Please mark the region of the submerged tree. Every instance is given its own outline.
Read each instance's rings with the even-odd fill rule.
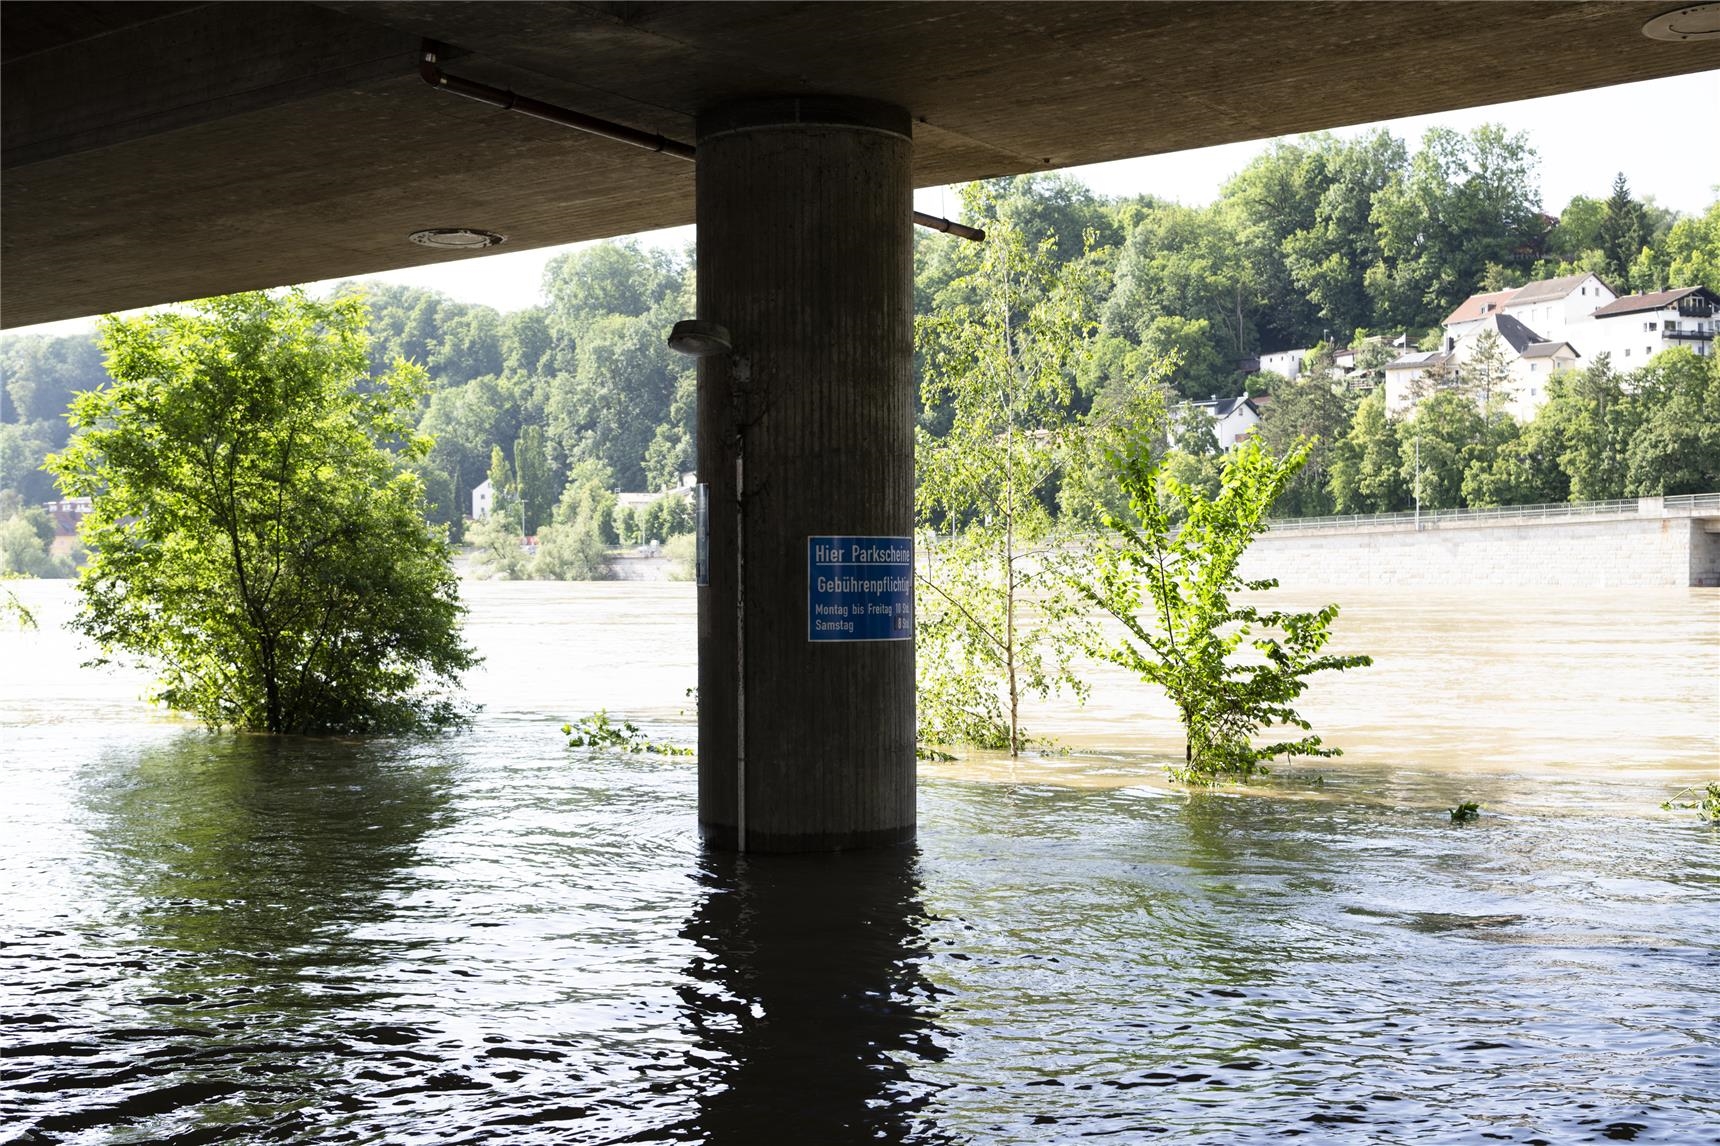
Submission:
[[[1335,604],[1310,612],[1267,610],[1230,600],[1235,592],[1271,590],[1277,581],[1244,579],[1237,569],[1250,541],[1266,528],[1266,515],[1306,460],[1310,446],[1303,442],[1280,460],[1249,439],[1226,458],[1219,493],[1210,497],[1166,475],[1150,429],[1112,455],[1139,526],[1114,517],[1108,522],[1119,543],[1099,553],[1097,578],[1082,590],[1099,607],[1120,621],[1130,635],[1093,651],[1164,689],[1176,706],[1185,732],[1185,759],[1172,773],[1185,781],[1211,784],[1223,779],[1244,780],[1266,770],[1263,762],[1282,756],[1334,756],[1341,750],[1324,746],[1293,706],[1314,673],[1370,665],[1368,656],[1322,654],[1339,607]],[[1308,734],[1257,746],[1256,734],[1274,726],[1290,726]],[[1176,529],[1160,495],[1167,493],[1182,506],[1184,521]],[[1258,657],[1247,661],[1236,657],[1246,644]]]
[[[102,340],[113,385],[79,396],[71,413],[79,434],[50,463],[67,495],[96,498],[83,530],[92,555],[80,582],[84,605],[75,626],[107,653],[129,653],[160,668],[156,698],[213,726],[281,733],[363,731],[408,726],[452,713],[418,691],[427,680],[449,683],[475,659],[458,634],[460,608],[445,536],[425,522],[422,485],[404,466],[426,456],[431,442],[412,431],[411,416],[423,390],[424,372],[402,362],[383,377],[369,377],[363,301],[351,297],[323,303],[295,291],[283,294],[247,293],[204,300],[183,311],[102,320]]]
[[[919,336],[926,369],[922,395],[928,409],[941,406],[952,421],[942,438],[919,433],[917,509],[926,563],[919,582],[917,618],[920,736],[925,744],[969,743],[1019,752],[1027,740],[1020,721],[1020,702],[1064,686],[1081,695],[1085,689],[1070,667],[1079,645],[1068,638],[1081,604],[1054,570],[1067,555],[1054,541],[1052,507],[1065,434],[1075,421],[1070,406],[1075,373],[1092,331],[1086,261],[1057,264],[1052,239],[1033,247],[1011,223],[988,224],[988,241],[980,265],[951,292],[966,298],[921,321]]]

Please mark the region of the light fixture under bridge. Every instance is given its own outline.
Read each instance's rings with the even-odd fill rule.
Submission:
[[[417,244],[439,250],[471,251],[499,245],[506,241],[505,236],[498,233],[472,228],[445,228],[420,229],[409,234],[408,239]]]

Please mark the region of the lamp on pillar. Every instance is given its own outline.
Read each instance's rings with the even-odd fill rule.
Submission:
[[[718,323],[695,319],[676,322],[668,338],[668,347],[676,352],[697,359],[728,353],[733,349],[729,333],[725,327]]]

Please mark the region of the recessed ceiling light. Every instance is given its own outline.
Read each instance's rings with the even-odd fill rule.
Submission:
[[[1649,20],[1642,28],[1643,35],[1653,39],[1667,41],[1720,40],[1720,3],[1703,3],[1688,6],[1663,13]]]
[[[413,232],[407,237],[414,243],[441,250],[474,250],[498,245],[505,242],[505,236],[492,232],[468,228],[430,228]]]

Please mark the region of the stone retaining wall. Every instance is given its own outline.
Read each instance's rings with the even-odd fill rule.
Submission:
[[[1593,588],[1653,586],[1720,585],[1720,533],[1706,532],[1704,525],[1720,529],[1720,519],[1645,516],[1441,525],[1431,530],[1356,527],[1271,531],[1258,538],[1243,561],[1242,573],[1251,578],[1275,577],[1285,586],[1559,586]]]

